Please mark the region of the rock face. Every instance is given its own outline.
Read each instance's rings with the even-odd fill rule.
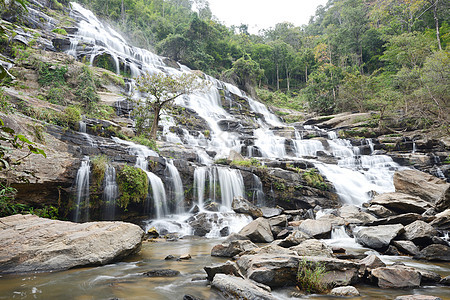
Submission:
[[[374,269],[371,273],[378,281],[378,286],[382,288],[408,288],[419,287],[421,280],[421,276],[419,272],[414,269],[402,266],[393,266],[389,267],[383,267]]]
[[[446,210],[436,215],[436,218],[429,224],[432,225],[432,226],[442,230],[450,230],[450,209],[446,209]]]
[[[427,223],[422,221],[418,220],[404,227],[405,231],[404,235],[405,239],[413,242],[417,245],[425,245],[431,243],[432,237],[438,234],[437,230]]]
[[[413,196],[403,193],[396,192],[394,193],[386,193],[376,196],[369,202],[373,205],[381,205],[389,209],[398,213],[424,213],[427,209],[431,208],[431,204],[429,202],[425,201],[418,197]]]
[[[437,202],[448,188],[450,184],[443,180],[429,174],[420,171],[414,170],[403,170],[401,171],[397,171],[394,175],[394,184],[396,191],[410,194],[415,195],[433,204]]]
[[[374,249],[381,250],[385,250],[393,239],[398,235],[404,231],[403,225],[398,224],[394,225],[383,225],[371,227],[363,227],[355,233],[356,241],[361,244]]]
[[[332,250],[329,246],[322,242],[318,240],[313,239],[309,239],[304,241],[300,244],[296,246],[290,248],[290,249],[295,251],[298,255],[303,256],[317,256],[332,257],[333,250],[332,252]]]
[[[450,261],[450,247],[445,245],[437,244],[433,244],[428,246],[421,250],[418,256],[420,258],[433,261]]]
[[[257,207],[247,200],[241,197],[235,197],[232,202],[232,208],[235,212],[240,213],[247,214],[251,216],[255,219],[263,216],[263,214],[261,210]]]
[[[90,222],[81,224],[40,218],[34,215],[14,215],[0,219],[0,273],[21,273],[39,271],[48,271],[63,270],[79,266],[90,265],[103,265],[124,257],[139,250],[141,245],[144,234],[143,230],[137,225],[120,222]]]
[[[331,234],[332,225],[330,221],[326,220],[315,220],[307,219],[300,224],[299,229],[300,230],[311,236],[315,238],[330,238]]]
[[[221,291],[225,296],[231,299],[254,300],[277,300],[268,291],[256,285],[252,282],[239,277],[229,275],[221,274],[217,274],[212,282],[212,286],[217,289]]]
[[[243,228],[239,233],[240,235],[247,236],[251,241],[256,243],[261,242],[272,242],[274,239],[271,230],[269,222],[265,219],[261,217],[253,221]]]
[[[229,243],[225,243],[217,245],[212,248],[211,253],[212,256],[225,257],[230,257],[230,258],[241,253],[241,252],[248,251],[259,247],[255,245],[255,244],[248,240],[234,240]]]

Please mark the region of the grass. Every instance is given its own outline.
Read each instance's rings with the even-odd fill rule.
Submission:
[[[308,293],[323,293],[328,292],[329,288],[328,284],[324,283],[323,279],[327,272],[325,267],[323,264],[309,261],[303,259],[299,261],[299,266],[297,276],[297,286],[299,289]]]

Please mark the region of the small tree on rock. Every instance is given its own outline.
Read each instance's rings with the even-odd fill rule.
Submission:
[[[155,140],[162,109],[173,104],[173,101],[180,96],[191,94],[195,92],[203,90],[207,87],[207,83],[194,74],[183,74],[174,76],[170,76],[163,73],[152,74],[146,73],[138,78],[136,82],[136,89],[145,97],[136,101],[137,106],[134,111],[136,119],[136,125],[138,133],[145,133],[151,120],[151,128],[148,137]]]

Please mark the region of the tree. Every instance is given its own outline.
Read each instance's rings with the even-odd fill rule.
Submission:
[[[194,74],[188,74],[184,73],[180,75],[173,76],[169,76],[163,73],[159,73],[153,74],[147,73],[137,78],[136,89],[141,93],[144,98],[136,101],[137,107],[134,112],[136,120],[138,132],[143,133],[148,128],[148,124],[151,118],[153,117],[152,123],[149,135],[150,139],[156,139],[157,130],[160,119],[160,115],[163,108],[172,104],[174,100],[180,96],[190,94],[202,90],[208,85]],[[152,117],[151,109],[154,112]]]

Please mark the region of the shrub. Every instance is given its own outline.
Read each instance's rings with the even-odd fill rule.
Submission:
[[[158,148],[155,140],[147,138],[145,135],[140,135],[132,138],[132,141],[145,146],[159,153],[159,149]]]
[[[108,160],[107,156],[103,155],[98,155],[91,158],[91,164],[92,168],[91,169],[93,180],[98,187],[102,184],[104,177],[105,172],[108,164]]]
[[[310,293],[322,293],[326,292],[329,288],[327,284],[322,281],[326,273],[325,265],[319,263],[308,261],[303,259],[299,261],[299,266],[297,276],[297,285],[300,290]]]
[[[61,105],[65,105],[67,104],[66,99],[66,93],[63,88],[55,87],[54,87],[50,89],[47,94],[47,101],[54,104]]]
[[[62,126],[67,126],[73,129],[76,129],[78,125],[82,118],[81,119],[81,114],[80,109],[76,107],[71,106],[66,108],[65,109],[58,117],[57,123]]]
[[[38,63],[38,70],[39,76],[38,81],[41,86],[54,86],[59,87],[66,84],[65,74],[67,73],[68,69],[66,66],[59,67],[51,64],[45,63]]]
[[[328,186],[325,182],[323,178],[318,172],[316,169],[311,169],[307,171],[306,171],[302,174],[302,178],[306,181],[308,185],[316,188],[322,190],[327,190]]]
[[[143,202],[147,198],[148,192],[148,179],[146,173],[142,170],[138,168],[126,165],[117,173],[117,181],[120,193],[120,196],[118,200],[118,203],[121,207],[126,209],[131,201],[136,203]]]
[[[79,102],[90,112],[93,108],[95,103],[99,102],[100,98],[97,93],[94,78],[93,80],[93,75],[91,71],[88,66],[83,66],[81,72],[77,77],[78,87],[75,92],[76,97]]]
[[[52,30],[52,32],[63,35],[67,35],[67,33],[65,29],[61,28],[56,28]]]

